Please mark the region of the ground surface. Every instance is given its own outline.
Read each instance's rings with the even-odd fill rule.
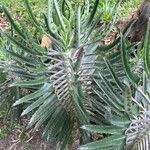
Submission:
[[[34,133],[36,134],[30,133],[31,132],[26,133],[26,138],[23,140],[21,142],[20,138],[19,140],[20,130],[16,128],[14,129],[10,132],[9,133],[5,138],[1,139],[0,140],[0,150],[49,150],[51,149],[49,144],[48,144],[43,140],[41,138],[41,134],[38,132]]]

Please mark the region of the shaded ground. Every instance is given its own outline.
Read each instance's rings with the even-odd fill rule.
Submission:
[[[10,123],[11,123],[10,121],[6,121],[2,115],[0,118],[0,150],[51,150],[50,145],[45,141],[40,137],[42,137],[42,133],[41,130],[37,130],[37,131],[33,133],[32,130],[27,130],[29,131],[24,132],[24,128],[26,125],[28,121],[28,119],[22,119],[20,122],[22,123],[14,123],[11,127]]]
[[[41,134],[38,132],[35,133],[35,134],[28,132],[30,133],[26,133],[26,138],[24,140],[20,140],[19,137],[20,133],[19,129],[16,128],[12,130],[6,137],[7,138],[1,139],[0,140],[0,150],[50,150],[50,148],[49,144],[45,142],[45,141],[41,139]]]

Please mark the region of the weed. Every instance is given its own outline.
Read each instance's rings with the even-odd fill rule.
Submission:
[[[0,139],[4,139],[8,134],[8,130],[6,125],[5,125],[1,127],[0,130]]]
[[[123,3],[120,9],[119,17],[120,16],[122,18],[126,16],[131,14],[131,11],[132,13],[134,9],[135,11],[142,2],[141,0],[127,0],[127,1]]]

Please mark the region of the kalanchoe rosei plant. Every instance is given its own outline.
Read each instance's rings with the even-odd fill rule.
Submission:
[[[5,120],[9,119],[11,123],[15,122],[19,120],[22,108],[17,106],[18,107],[12,107],[12,104],[21,97],[20,89],[17,87],[10,87],[10,85],[13,81],[13,76],[8,76],[10,75],[6,73],[8,72],[4,72],[4,70],[3,66],[5,63],[4,58],[6,61],[6,56],[0,59],[0,108],[4,109],[6,112],[6,114],[4,116]],[[9,48],[9,43],[7,43],[3,48],[3,45],[1,45],[1,49],[7,49],[7,51],[10,47]]]
[[[113,76],[114,82],[111,82],[100,73],[99,74],[101,80],[95,79],[95,82],[98,88],[94,90],[95,94],[99,97],[99,100],[95,102],[95,107],[98,115],[102,115],[104,119],[103,123],[95,125],[86,125],[82,127],[84,130],[88,130],[90,132],[102,134],[107,135],[103,139],[81,146],[80,150],[122,150],[146,150],[150,149],[150,85],[149,64],[150,56],[149,52],[150,36],[150,21],[148,25],[147,34],[144,43],[144,58],[139,58],[143,60],[143,61],[140,60],[141,64],[145,66],[141,71],[142,78],[139,78],[136,73],[132,71],[129,61],[129,59],[126,59],[128,55],[127,56],[127,51],[123,36],[121,39],[121,45],[120,50],[125,73],[127,77],[124,83],[119,80],[110,63],[106,59],[106,63],[109,69]],[[121,91],[121,93],[118,89],[116,93],[114,85],[115,81],[116,82]],[[100,113],[99,112],[108,110],[109,107],[109,111],[106,118],[106,113]],[[109,105],[103,105],[100,103],[106,103]],[[110,100],[111,97],[111,102]]]
[[[42,21],[37,20],[33,13],[28,1],[29,0],[24,0],[27,10],[33,24],[37,32],[34,36],[25,26],[22,22],[18,26],[5,7],[1,7],[11,26],[14,32],[5,32],[1,30],[2,35],[6,37],[11,43],[9,50],[4,50],[11,58],[9,61],[1,63],[1,65],[7,73],[13,77],[14,81],[10,86],[28,89],[30,93],[16,101],[13,106],[24,105],[24,110],[21,115],[31,115],[28,128],[36,129],[42,127],[43,131],[43,136],[54,145],[54,149],[70,149],[73,142],[73,135],[78,136],[74,138],[80,139],[80,144],[84,144],[90,141],[90,134],[79,127],[83,126],[92,122],[96,124],[102,123],[110,125],[112,118],[118,115],[128,120],[128,114],[133,111],[134,114],[138,108],[136,105],[132,105],[132,99],[130,99],[132,89],[128,85],[127,78],[134,86],[138,86],[140,81],[141,77],[134,68],[135,64],[130,64],[130,55],[134,50],[135,44],[130,44],[126,39],[126,32],[133,22],[132,20],[112,44],[106,46],[100,44],[100,40],[108,34],[115,21],[116,13],[119,3],[114,7],[114,12],[112,20],[108,23],[98,26],[101,21],[102,12],[98,10],[99,0],[95,0],[93,7],[91,8],[89,0],[80,0],[74,1],[64,0],[60,1],[54,0],[48,0],[48,6],[47,11]],[[43,48],[40,43],[38,35],[45,35],[52,43]],[[120,133],[120,138],[125,141],[125,136],[122,137],[122,133]],[[87,146],[83,146],[82,150],[87,148]]]

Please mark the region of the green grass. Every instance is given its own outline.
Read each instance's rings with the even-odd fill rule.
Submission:
[[[11,9],[11,14],[14,14],[12,15],[19,18],[20,16],[24,16],[25,19],[28,19],[27,15],[28,14],[24,12],[26,11],[25,9],[23,0],[1,0],[0,4],[6,6],[10,11]],[[137,8],[142,1],[143,0],[124,0],[122,4],[121,8],[119,12],[119,17],[124,17],[124,16],[129,14],[131,13],[133,9]],[[32,1],[30,0],[30,3],[34,13],[35,15],[36,13],[37,17],[41,17],[42,14],[46,11],[47,1],[48,0],[32,0]],[[100,8],[103,4],[104,7],[106,2],[107,4],[107,5],[111,7],[111,3],[113,5],[118,1],[116,0],[101,0],[100,3]],[[109,18],[110,13],[109,15],[108,13],[108,16],[106,16],[106,13],[105,15],[106,18],[103,19],[107,19],[107,17]],[[107,11],[109,12],[108,9]]]
[[[3,103],[2,105],[0,101],[0,117],[2,121],[2,119],[5,120],[8,110],[6,104],[4,105]],[[0,133],[0,140],[5,138],[8,134],[8,125],[3,125],[1,122]],[[0,77],[1,77],[1,76],[0,75]]]
[[[5,124],[4,126],[0,128],[0,140],[5,138],[6,136],[7,138],[8,133],[8,129],[6,128],[8,128]]]
[[[26,10],[23,0],[1,0],[0,4],[5,6],[11,14],[12,15],[14,19],[19,20],[23,20],[25,21],[29,19],[29,17],[26,11]],[[33,12],[36,16],[38,18],[40,18],[42,14],[46,11],[46,8],[47,0],[33,0],[31,1],[31,0],[29,1],[32,8]]]
[[[142,0],[124,0],[122,3],[120,8],[118,12],[118,20],[120,20],[120,18],[123,19],[128,16],[131,17],[131,13],[139,7],[139,6],[142,2]],[[112,8],[116,3],[119,0],[102,0],[100,4],[100,7],[102,7],[104,13],[103,14],[103,18],[102,18],[104,22],[109,22],[107,21],[111,20],[112,15],[113,11],[112,13]]]
[[[0,51],[0,60],[5,59],[5,57],[4,53]],[[0,45],[1,47],[1,43]]]
[[[25,10],[24,4],[23,0],[1,0],[0,3],[1,4],[5,6],[11,10],[11,12],[16,13],[16,14],[20,12],[24,12]],[[39,10],[41,12],[43,12],[47,2],[47,0],[33,0],[31,1],[31,0],[29,1],[33,9],[36,14],[39,14]]]
[[[142,0],[125,0],[127,1],[123,3],[120,9],[120,10],[119,14],[120,12],[119,16],[122,18],[128,16],[130,16],[133,11],[137,9],[142,2]]]
[[[10,13],[11,15],[16,21],[21,20],[25,21],[27,22],[27,26],[31,27],[30,26],[29,17],[26,11],[25,4],[24,6],[24,1],[22,0],[1,0],[0,3],[0,5],[2,5],[6,7]],[[38,18],[42,18],[40,17],[44,14],[42,13],[45,13],[46,9],[47,0],[34,0],[30,1],[32,0],[28,1],[30,2],[30,7],[31,5],[34,15]],[[2,15],[1,13],[0,15]]]

